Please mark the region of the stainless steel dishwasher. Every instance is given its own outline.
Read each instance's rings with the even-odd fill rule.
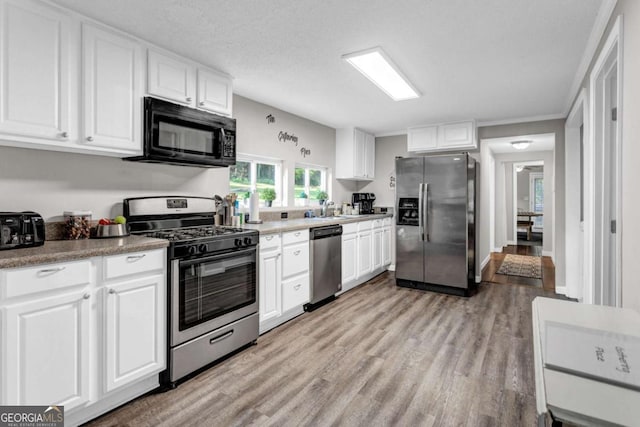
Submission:
[[[334,295],[342,289],[341,277],[342,245],[341,239],[342,231],[342,225],[330,225],[310,229],[310,303],[304,306],[305,310],[310,311],[319,306],[333,299]]]

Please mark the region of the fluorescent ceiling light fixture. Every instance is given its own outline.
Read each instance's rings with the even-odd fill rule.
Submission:
[[[418,98],[420,94],[393,63],[387,55],[378,47],[345,55],[341,57],[348,62],[394,100],[397,101]]]
[[[532,141],[525,140],[521,140],[519,141],[515,141],[511,142],[511,144],[515,149],[522,150],[528,148]]]

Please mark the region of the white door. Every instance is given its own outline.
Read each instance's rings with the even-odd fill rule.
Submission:
[[[373,179],[375,175],[375,137],[367,133],[365,136],[365,177],[368,178]]]
[[[364,276],[370,273],[372,270],[373,263],[372,262],[372,231],[367,231],[358,234],[358,277]]]
[[[382,234],[382,258],[383,266],[389,266],[391,263],[391,227],[384,227]]]
[[[198,108],[210,111],[214,113],[230,116],[232,115],[232,83],[230,78],[208,70],[198,69],[197,76],[197,92]]]
[[[620,140],[623,115],[619,101],[622,92],[621,67],[622,50],[620,44],[623,32],[621,17],[618,17],[593,68],[590,78],[590,93],[592,94],[589,151],[588,178],[593,184],[593,199],[589,204],[589,217],[585,218],[585,227],[590,227],[585,232],[585,241],[593,247],[593,267],[587,265],[586,272],[593,275],[593,284],[592,299],[595,304],[622,306],[621,291],[620,239],[617,237],[623,226],[620,221]],[[585,258],[585,263],[591,262],[590,258]]]
[[[120,387],[131,383],[150,374],[163,370],[165,366],[166,307],[165,302],[165,276],[160,274],[145,278],[108,286],[104,289],[105,315],[104,327],[105,341],[104,355],[105,359],[105,392],[109,392]]]
[[[342,281],[343,287],[357,279],[357,233],[342,235]]]
[[[76,56],[71,49],[72,38],[78,36],[69,17],[43,3],[29,0],[0,2],[0,98],[0,133],[62,141],[76,139],[75,122],[71,123],[71,117],[75,116],[75,110],[70,93],[76,77],[73,73]]]
[[[373,242],[372,259],[373,257],[372,264],[373,262],[372,270],[377,271],[381,269],[383,264],[383,259],[382,254],[383,248],[383,244],[382,240],[383,232],[382,228],[373,230]]]
[[[6,358],[3,362],[2,383],[4,400],[1,404],[10,405],[65,405],[65,411],[77,407],[89,401],[89,365],[91,306],[91,294],[85,290],[38,299],[26,303],[5,307],[6,322],[3,329],[2,346]]]
[[[186,105],[195,106],[196,71],[194,66],[190,64],[152,50],[148,50],[148,93]]]
[[[142,48],[137,42],[83,23],[82,29],[83,51],[83,96],[84,130],[81,142],[87,145],[127,151],[133,154],[142,150],[141,129],[143,54]]]
[[[365,177],[366,169],[366,137],[365,133],[360,130],[356,129],[354,131],[354,145],[354,177]]]
[[[280,262],[281,254],[280,250],[260,251],[259,290],[259,317],[261,322],[280,316],[282,312],[281,299],[281,264]]]

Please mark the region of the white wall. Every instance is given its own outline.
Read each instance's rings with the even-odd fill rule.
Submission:
[[[94,220],[101,217],[111,217],[122,213],[122,198],[153,195],[186,195],[211,197],[215,194],[223,195],[229,192],[228,177],[228,168],[209,169],[168,165],[125,162],[120,159],[91,155],[62,153],[50,151],[0,147],[0,211],[14,211],[33,210],[42,214],[47,221],[61,221],[63,210],[84,209],[93,211]],[[303,159],[299,151],[302,146],[311,149],[311,155],[306,158],[306,163],[312,163],[332,168],[335,160],[335,130],[311,121],[238,96],[234,96],[234,116],[237,120],[238,151],[283,159],[288,168]],[[299,136],[299,148],[278,141],[277,136],[280,129]],[[334,197],[343,198],[346,190],[343,185],[332,181]],[[266,114],[274,114],[277,123],[267,125]],[[293,179],[292,171],[289,175]]]

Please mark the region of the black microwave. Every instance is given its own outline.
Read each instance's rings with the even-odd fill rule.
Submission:
[[[144,97],[144,144],[142,156],[130,157],[123,159],[130,161],[138,161],[202,167],[225,167],[236,164],[236,119],[229,118],[150,97]]]

